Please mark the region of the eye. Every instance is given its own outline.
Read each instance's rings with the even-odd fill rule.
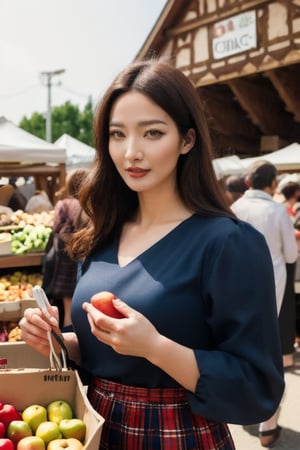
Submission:
[[[113,139],[122,139],[124,137],[124,133],[122,131],[118,130],[110,130],[109,137]]]
[[[146,138],[147,137],[154,138],[158,138],[164,135],[164,134],[166,134],[161,131],[156,129],[151,129],[149,130],[145,133]]]

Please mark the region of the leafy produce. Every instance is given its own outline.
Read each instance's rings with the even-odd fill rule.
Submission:
[[[123,316],[114,306],[112,302],[112,300],[117,297],[112,293],[108,291],[102,291],[102,292],[95,294],[91,299],[91,304],[97,309],[103,313],[111,317],[121,319],[119,318],[124,318],[124,314]]]
[[[41,251],[45,250],[48,240],[53,228],[40,224],[35,226],[33,225],[27,225],[21,230],[12,230],[12,241],[11,245],[13,254],[24,254],[31,251]]]

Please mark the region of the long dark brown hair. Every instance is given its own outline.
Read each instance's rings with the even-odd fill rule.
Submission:
[[[182,138],[191,127],[196,130],[196,139],[194,147],[186,154],[179,157],[177,172],[178,189],[182,199],[186,206],[200,215],[228,216],[234,217],[226,201],[225,195],[216,178],[212,163],[213,155],[210,136],[203,106],[199,94],[188,78],[179,70],[167,63],[156,60],[147,60],[133,63],[123,70],[113,82],[104,95],[97,109],[94,122],[94,129],[96,156],[92,169],[88,174],[81,189],[79,197],[83,209],[90,223],[82,230],[75,234],[70,246],[69,250],[74,258],[81,259],[87,256],[97,244],[101,244],[107,240],[131,217],[138,207],[138,198],[137,193],[129,189],[117,171],[109,154],[109,123],[112,106],[118,97],[124,93],[134,90],[147,96],[166,112],[175,122]]]

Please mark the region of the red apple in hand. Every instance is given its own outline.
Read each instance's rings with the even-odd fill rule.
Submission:
[[[13,405],[0,403],[0,420],[4,425],[6,429],[8,425],[11,421],[16,420],[22,420],[22,416],[21,415]]]
[[[112,293],[107,291],[103,291],[101,292],[96,294],[92,296],[91,300],[91,304],[97,309],[103,313],[111,317],[119,319],[124,317],[124,315],[119,312],[114,306],[112,302],[113,299],[118,298]]]
[[[0,441],[0,450],[14,450],[14,445],[12,441],[10,439],[6,438],[1,438]]]

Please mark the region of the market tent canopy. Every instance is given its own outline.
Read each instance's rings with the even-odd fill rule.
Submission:
[[[33,163],[66,163],[66,152],[65,148],[59,146],[48,142],[35,136],[28,132],[20,128],[4,117],[0,117],[0,161],[4,162]]]
[[[300,144],[294,143],[286,147],[268,154],[263,155],[258,157],[241,159],[242,164],[247,171],[251,164],[258,160],[266,160],[270,162],[276,166],[277,170],[282,171],[300,171]]]
[[[75,168],[88,168],[91,164],[94,159],[95,153],[95,149],[76,139],[67,134],[63,134],[55,143],[57,146],[62,147],[66,149],[66,160],[67,170]]]
[[[232,156],[223,157],[221,158],[217,158],[213,160],[213,165],[216,175],[219,180],[224,177],[231,175],[243,175],[245,172],[245,168],[243,164],[242,165],[242,160],[237,156],[236,155],[232,155]]]

